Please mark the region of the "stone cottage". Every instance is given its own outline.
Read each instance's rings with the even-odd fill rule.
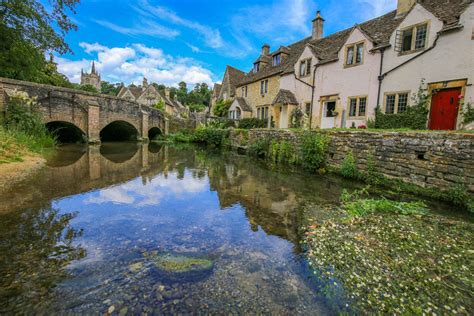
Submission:
[[[291,128],[291,117],[296,108],[307,114],[312,128],[355,127],[367,125],[368,120],[374,118],[377,106],[384,113],[392,114],[404,112],[414,102],[413,98],[423,79],[429,94],[429,108],[428,127],[432,129],[462,129],[462,104],[471,103],[474,96],[472,83],[474,74],[474,33],[473,29],[474,5],[472,0],[398,0],[397,9],[382,16],[324,37],[324,19],[318,11],[313,21],[311,36],[288,46],[282,46],[272,53],[268,45],[263,46],[261,54],[253,64],[253,69],[237,82],[236,95],[243,99],[231,107],[231,111],[248,112],[245,116],[229,113],[233,118],[254,117],[267,119],[277,128]],[[245,111],[239,106],[244,103]]]

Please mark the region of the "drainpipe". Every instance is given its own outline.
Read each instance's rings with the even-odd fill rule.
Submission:
[[[379,73],[378,80],[379,82],[378,87],[377,102],[376,107],[379,107],[380,105],[380,97],[382,85],[383,78],[384,78],[382,74],[383,70],[383,65],[385,48],[381,48],[380,50],[381,56]]]
[[[316,71],[318,67],[318,65],[317,63],[314,67],[313,74],[313,78],[312,87],[311,85],[312,90],[310,106],[310,111],[309,126],[309,130],[311,130],[312,126],[313,107],[314,103],[315,85],[315,81]]]

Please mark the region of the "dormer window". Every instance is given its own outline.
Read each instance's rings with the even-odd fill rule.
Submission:
[[[259,71],[260,65],[259,63],[255,63],[254,65],[253,72],[256,73]]]
[[[400,31],[399,40],[400,53],[408,53],[413,52],[424,49],[426,46],[427,41],[428,23],[422,23],[422,24],[411,26]]]
[[[359,65],[363,63],[364,45],[363,41],[362,43],[351,44],[351,45],[346,46],[346,56],[345,65],[346,67]]]
[[[277,66],[281,64],[281,54],[276,54],[278,55],[274,55],[273,58],[273,66]]]
[[[300,69],[299,71],[300,77],[305,77],[310,75],[311,71],[311,59],[305,59],[300,62]]]

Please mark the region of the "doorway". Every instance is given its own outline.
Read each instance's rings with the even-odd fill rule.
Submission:
[[[334,128],[335,126],[335,122],[336,112],[335,114],[336,106],[336,101],[327,101],[323,103],[323,110],[321,122],[321,128]]]
[[[456,125],[459,107],[459,103],[461,92],[461,88],[455,88],[451,89],[444,89],[431,92],[433,93],[431,104],[429,125],[429,129],[434,130],[452,130],[456,129]]]

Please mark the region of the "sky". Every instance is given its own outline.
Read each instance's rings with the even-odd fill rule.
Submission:
[[[325,20],[324,31],[325,36],[381,15],[396,8],[397,0],[214,0],[82,0],[76,8],[76,15],[71,15],[79,30],[67,33],[66,40],[74,53],[55,57],[59,71],[65,74],[73,82],[79,82],[81,69],[89,71],[93,59],[104,81],[141,84],[143,76],[150,81],[175,87],[181,80],[191,85],[204,82],[210,85],[221,81],[227,64],[245,71],[252,69],[252,62],[259,57],[263,43],[268,43],[274,51],[281,45],[288,45],[311,35],[311,20],[315,17],[316,11],[320,10]]]

